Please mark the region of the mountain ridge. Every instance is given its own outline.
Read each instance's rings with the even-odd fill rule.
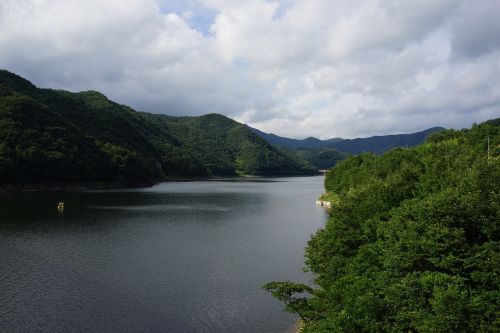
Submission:
[[[340,138],[334,138],[323,140],[314,137],[310,137],[303,139],[295,139],[284,137],[271,133],[267,133],[255,128],[245,125],[252,131],[274,145],[290,148],[304,148],[308,149],[315,148],[333,148],[345,153],[356,154],[364,152],[371,152],[376,154],[380,154],[393,148],[408,146],[408,147],[415,146],[423,142],[428,135],[434,132],[444,130],[444,127],[433,127],[425,130],[412,133],[398,134],[379,135],[363,138],[346,139]]]

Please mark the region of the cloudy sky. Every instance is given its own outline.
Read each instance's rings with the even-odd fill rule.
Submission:
[[[217,112],[265,131],[296,138],[315,136],[321,138],[342,137],[347,138],[418,131],[434,126],[461,128],[500,115],[500,0],[274,0],[0,0],[0,67],[20,74],[39,86],[72,90],[99,90],[111,99],[139,110],[174,115],[194,115]]]

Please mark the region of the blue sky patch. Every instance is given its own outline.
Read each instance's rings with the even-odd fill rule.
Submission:
[[[193,14],[189,17],[185,18],[187,23],[194,29],[198,30],[205,35],[210,35],[210,27],[213,23],[217,14],[217,11],[203,6],[198,2],[194,0],[161,0],[157,3],[159,3],[160,8],[163,13],[174,13],[180,16],[187,12],[191,12]]]

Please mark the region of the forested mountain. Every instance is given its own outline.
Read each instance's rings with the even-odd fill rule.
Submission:
[[[173,117],[137,112],[126,106],[110,101],[102,94],[92,91],[77,93],[48,89],[39,89],[28,81],[8,71],[0,70],[0,186],[22,184],[64,184],[98,182],[121,184],[146,184],[169,177],[186,176],[236,175],[240,174],[257,175],[280,175],[311,174],[312,169],[284,154],[250,131],[243,125],[223,116],[214,114],[198,117]]]
[[[313,167],[319,170],[326,170],[331,168],[341,161],[349,156],[349,154],[340,151],[336,149],[330,148],[299,148],[277,147],[282,151],[288,155],[293,157],[298,160],[303,160],[307,162]]]
[[[306,251],[306,268],[315,275],[315,286],[286,282],[272,282],[263,287],[285,303],[287,310],[300,314],[305,323],[305,332],[500,332],[500,192],[500,118],[461,131],[447,130],[432,134],[424,144],[410,149],[395,149],[381,156],[376,156],[370,153],[349,157],[335,166],[325,177],[326,199],[332,202],[329,219],[324,229],[318,231],[309,242]]]
[[[357,154],[365,152],[371,152],[376,154],[380,154],[397,147],[411,147],[422,143],[429,134],[444,129],[440,127],[435,127],[423,131],[410,134],[402,134],[379,136],[375,136],[367,138],[346,139],[338,138],[323,140],[311,137],[301,140],[282,137],[272,134],[265,133],[257,129],[249,127],[252,131],[272,144],[276,146],[291,148],[310,149],[329,148],[333,148],[345,153],[353,154]]]

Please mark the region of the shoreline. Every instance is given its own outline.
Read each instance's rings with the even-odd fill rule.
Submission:
[[[303,321],[299,319],[283,333],[299,333],[303,332],[304,326],[304,325]]]
[[[163,182],[184,182],[207,181],[226,179],[239,179],[246,180],[263,178],[268,177],[278,178],[297,177],[313,177],[318,175],[263,175],[249,176],[233,175],[231,176],[219,176],[197,177],[186,177],[176,176],[147,181],[115,182],[86,182],[64,183],[29,184],[0,184],[0,194],[17,193],[44,192],[69,191],[88,190],[111,189],[140,188],[148,188]]]
[[[158,183],[159,182],[142,182],[120,183],[91,182],[87,183],[69,183],[65,184],[61,183],[41,184],[0,184],[0,193],[18,193],[41,192],[66,191],[101,189],[133,188],[150,187]]]

